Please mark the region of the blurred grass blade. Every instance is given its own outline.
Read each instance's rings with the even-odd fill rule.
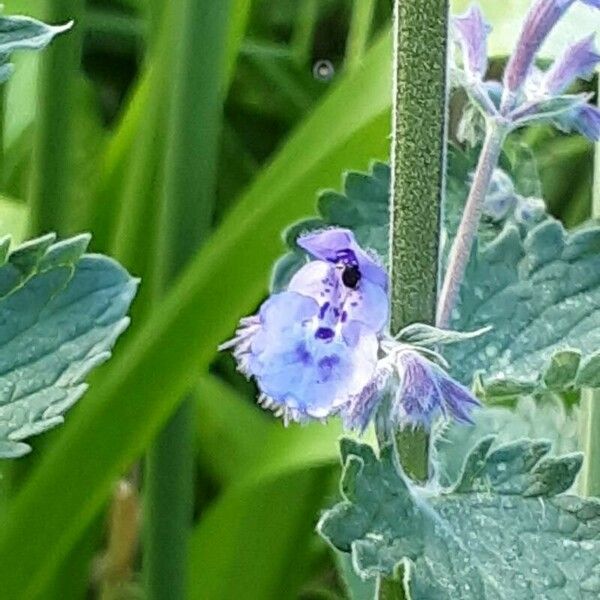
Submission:
[[[190,599],[229,600],[235,598],[246,598],[254,600],[292,600],[299,597],[299,587],[303,580],[311,548],[310,541],[314,534],[315,519],[326,495],[334,488],[330,468],[310,471],[289,472],[282,476],[269,479],[262,479],[255,484],[234,487],[225,492],[203,518],[193,536],[190,560],[190,571],[192,575]]]
[[[66,35],[61,36],[46,52],[41,61],[37,134],[35,146],[33,180],[30,197],[31,211],[31,234],[55,232],[61,236],[70,233],[69,221],[73,189],[72,182],[74,175],[72,171],[73,158],[71,154],[73,149],[74,121],[76,109],[76,86],[81,58],[81,27],[76,26]],[[52,22],[62,22],[81,19],[84,8],[84,0],[49,0],[47,19]]]
[[[223,111],[222,74],[225,70],[227,26],[231,5],[230,0],[181,0],[175,13],[174,30],[178,32],[174,46],[172,91],[169,97],[162,201],[154,263],[156,269],[155,286],[156,300],[164,295],[201,244],[205,242],[211,229],[216,199],[217,166]],[[193,518],[194,488],[193,441],[194,417],[194,400],[186,397],[151,446],[146,456],[145,501],[146,544],[144,550],[144,567],[148,599],[160,600],[167,598],[184,600],[187,595],[188,540]]]
[[[62,432],[0,522],[0,580],[7,597],[31,598],[49,577],[85,527],[101,507],[118,475],[138,456],[173,411],[180,395],[192,386],[198,374],[213,358],[216,345],[230,334],[238,317],[251,311],[265,292],[272,263],[282,250],[281,231],[294,220],[314,213],[315,193],[321,188],[340,185],[340,173],[346,169],[366,169],[373,158],[387,158],[389,125],[390,43],[387,35],[368,52],[363,67],[339,83],[283,147],[270,165],[246,192],[155,312],[141,325],[125,347],[120,361],[117,355]],[[16,552],[22,539],[36,539],[25,553]]]
[[[155,108],[160,96],[164,96],[165,82],[171,68],[169,41],[172,22],[167,18],[153,52],[154,60],[148,61],[132,93],[117,128],[107,148],[99,171],[101,176],[92,194],[80,226],[92,232],[94,237],[94,248],[99,251],[108,251],[116,245],[125,265],[139,275],[145,275],[146,258],[137,253],[146,251],[139,239],[140,231],[145,237],[152,230],[146,217],[156,206],[155,200],[157,187],[160,183],[160,176],[155,166],[163,146],[160,120],[155,123],[151,117],[159,110],[166,111],[165,105]],[[233,5],[228,25],[226,64],[222,71],[224,93],[228,89],[234,73],[237,58],[247,25],[252,0],[231,0]],[[168,17],[172,9],[170,4],[165,11]],[[139,134],[143,136],[144,145],[140,144]],[[133,182],[139,180],[137,191]],[[142,270],[135,270],[138,264],[142,265]],[[141,174],[129,177],[131,172]]]
[[[353,0],[353,6],[349,32],[346,46],[345,67],[349,70],[355,69],[361,62],[365,53],[368,44],[376,2],[376,0]]]

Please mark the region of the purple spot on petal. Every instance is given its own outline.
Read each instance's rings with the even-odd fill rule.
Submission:
[[[299,361],[300,362],[305,365],[310,365],[312,362],[312,357],[306,346],[305,342],[302,342],[296,346],[296,355]]]
[[[330,355],[322,358],[318,361],[317,365],[319,369],[320,377],[320,382],[325,382],[330,379],[335,368],[340,362],[340,358],[336,355]]]
[[[325,302],[320,308],[319,313],[319,319],[323,319],[330,305],[330,303],[329,302]]]
[[[316,330],[315,334],[315,338],[327,341],[331,340],[334,336],[335,335],[334,331],[330,328],[326,327],[320,327]]]

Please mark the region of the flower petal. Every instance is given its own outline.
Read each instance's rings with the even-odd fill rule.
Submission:
[[[514,52],[508,62],[504,76],[505,87],[508,93],[514,95],[520,90],[526,80],[537,53],[550,32],[567,10],[576,0],[537,0],[528,13]],[[600,8],[600,0],[581,0],[590,7]]]
[[[597,64],[600,62],[600,55],[596,50],[594,40],[594,35],[592,34],[569,47],[560,58],[556,60],[552,66],[545,75],[542,82],[543,91],[548,94],[555,95],[563,92],[578,78],[587,79],[592,76]]]
[[[600,110],[595,106],[588,104],[580,104],[572,110],[558,116],[553,119],[554,124],[560,129],[566,132],[576,131],[593,141],[600,141]]]
[[[456,41],[460,48],[463,58],[463,68],[469,80],[481,80],[484,76],[487,70],[487,38],[488,34],[491,29],[484,19],[481,9],[476,5],[471,5],[469,9],[463,14],[452,19],[452,26]]]
[[[362,276],[387,290],[388,280],[386,271],[378,262],[358,245],[353,234],[350,230],[339,228],[332,228],[301,236],[297,242],[299,246],[308,252],[315,258],[335,264],[350,264],[354,262],[359,266]]]
[[[398,369],[400,377],[400,386],[396,393],[390,412],[390,420],[395,426],[404,427],[410,426],[412,427],[421,426],[429,428],[434,417],[443,407],[441,392],[431,368],[433,364],[415,351],[407,350],[398,354]]]

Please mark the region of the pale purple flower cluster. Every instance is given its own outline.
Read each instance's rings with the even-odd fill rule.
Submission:
[[[394,399],[388,416],[396,427],[427,425],[439,414],[449,413],[460,420],[469,421],[468,411],[477,402],[468,390],[455,382],[440,368],[406,345],[390,340],[384,332],[388,319],[387,272],[374,257],[360,248],[350,231],[343,229],[327,229],[300,237],[297,244],[313,258],[296,273],[285,291],[272,296],[263,303],[257,315],[242,319],[235,337],[220,348],[232,348],[240,371],[256,380],[261,393],[260,403],[288,421],[323,419],[339,412],[348,428],[364,430],[385,394]]]
[[[527,16],[515,49],[507,64],[502,82],[486,81],[487,61],[487,37],[490,30],[479,7],[474,5],[463,15],[453,18],[453,30],[456,43],[461,51],[463,83],[473,101],[486,115],[496,118],[510,128],[516,128],[528,123],[545,120],[566,131],[576,131],[593,140],[600,140],[600,111],[589,103],[589,95],[565,93],[577,78],[590,78],[600,60],[600,55],[595,48],[593,36],[588,36],[567,48],[545,72],[536,67],[535,59],[544,41],[566,11],[578,1],[595,8],[600,8],[600,0],[536,0]]]

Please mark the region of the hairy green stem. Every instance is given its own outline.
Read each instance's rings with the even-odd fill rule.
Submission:
[[[392,130],[392,178],[390,212],[391,333],[395,335],[402,327],[415,322],[432,322],[435,314],[437,285],[440,214],[444,183],[447,106],[447,48],[448,0],[415,0],[411,2],[396,0],[394,19],[394,80]],[[427,474],[427,457],[422,455],[422,477]]]
[[[447,121],[447,70],[448,0],[394,0],[393,94],[391,163],[392,171],[390,206],[390,253],[389,257],[391,314],[391,333],[396,334],[402,327],[415,322],[434,322],[437,295],[440,216],[444,185]],[[415,480],[426,480],[429,474],[428,437],[424,430],[404,431],[393,441],[385,425],[385,419],[378,415],[376,427],[380,444],[395,443],[402,466]],[[394,579],[378,581],[378,598],[404,597],[403,588]]]
[[[368,44],[376,2],[375,0],[354,0],[349,32],[346,45],[345,60],[346,69],[351,70],[356,69],[360,65]]]
[[[225,67],[227,25],[230,14],[230,0],[180,0],[180,12],[174,26],[179,33],[174,62],[174,76],[168,114],[163,190],[156,262],[156,295],[161,298],[208,235],[211,227],[215,202],[217,165],[223,104],[222,73]],[[147,597],[151,600],[182,600],[187,597],[187,548],[193,508],[193,400],[186,397],[174,416],[158,436],[147,457],[145,577],[147,584]]]
[[[75,24],[72,30],[56,39],[44,53],[41,59],[37,128],[35,137],[33,179],[30,196],[31,214],[30,229],[32,234],[54,231],[61,233],[68,233],[72,202],[73,158],[72,154],[77,102],[77,75],[79,68],[81,52],[82,19],[84,4],[83,0],[48,0],[45,17],[48,22],[56,24],[74,20]]]
[[[581,404],[581,419],[583,427],[583,451],[585,457],[579,485],[582,495],[600,497],[600,390],[584,389],[582,393]],[[592,217],[600,217],[600,144],[596,144],[594,162],[594,182],[592,208]]]
[[[447,267],[439,300],[436,323],[440,327],[445,328],[449,327],[453,311],[459,296],[460,289],[477,233],[485,198],[491,182],[494,171],[497,166],[503,142],[507,132],[506,128],[494,120],[489,119],[487,123],[486,135],[460,225],[450,251]]]

